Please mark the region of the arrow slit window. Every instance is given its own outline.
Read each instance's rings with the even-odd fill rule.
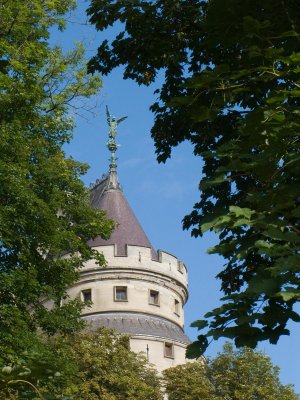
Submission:
[[[176,313],[179,317],[180,313],[180,303],[179,301],[175,299],[174,304],[174,309],[175,315]]]

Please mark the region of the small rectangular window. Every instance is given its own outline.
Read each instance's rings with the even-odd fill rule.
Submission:
[[[167,342],[165,342],[164,345],[164,357],[170,358],[174,358],[174,347],[173,343]]]
[[[179,301],[175,299],[174,304],[174,311],[178,316],[180,313],[180,303]]]
[[[157,305],[158,307],[159,303],[159,292],[154,290],[150,290],[149,293],[149,304],[153,305]]]
[[[92,293],[91,289],[86,289],[81,292],[82,296],[82,301],[88,303],[86,302],[91,302],[92,300]]]
[[[128,300],[127,295],[127,287],[125,286],[116,286],[115,289],[115,301],[126,301]]]

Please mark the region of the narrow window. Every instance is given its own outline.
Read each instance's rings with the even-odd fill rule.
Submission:
[[[86,289],[81,292],[82,296],[82,301],[86,303],[92,301],[92,293],[91,289]]]
[[[128,300],[127,295],[127,287],[125,286],[116,286],[115,289],[115,301],[126,301]]]
[[[175,314],[179,315],[180,314],[180,310],[179,309],[180,303],[179,301],[175,299],[174,306],[174,310]]]
[[[180,260],[178,263],[178,271],[181,273],[183,273],[183,264]]]
[[[159,292],[154,290],[150,290],[149,293],[149,304],[153,305],[157,305],[158,307],[159,303]]]
[[[164,357],[170,358],[174,358],[174,347],[173,343],[167,342],[165,342],[164,345]]]

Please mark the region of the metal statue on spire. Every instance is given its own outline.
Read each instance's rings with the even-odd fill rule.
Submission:
[[[110,167],[110,171],[115,170],[117,166],[116,161],[117,160],[115,154],[118,147],[118,145],[116,142],[117,128],[119,124],[127,118],[127,116],[122,117],[118,119],[109,113],[108,106],[106,106],[106,110],[107,120],[109,127],[109,138],[107,142],[107,146],[110,152],[111,152]]]

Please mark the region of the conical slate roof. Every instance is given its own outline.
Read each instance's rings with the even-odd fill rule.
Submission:
[[[106,210],[108,217],[116,221],[118,225],[113,232],[109,240],[105,240],[100,237],[96,237],[95,239],[88,242],[91,247],[115,244],[115,251],[117,256],[124,256],[127,254],[126,249],[127,245],[132,245],[146,247],[152,249],[152,256],[155,256],[155,252],[150,242],[125,197],[120,187],[117,176],[116,171],[112,169],[109,174],[94,186],[90,191],[91,203],[92,207],[104,210]]]

